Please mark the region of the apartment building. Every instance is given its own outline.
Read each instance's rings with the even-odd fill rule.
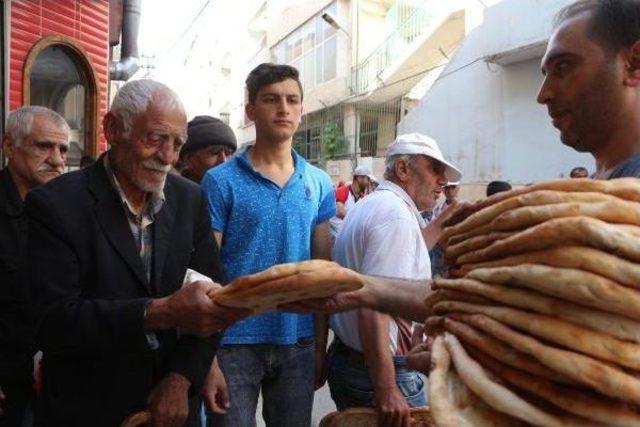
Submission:
[[[400,132],[421,132],[431,135],[439,141],[445,155],[463,170],[466,198],[480,198],[488,181],[497,179],[510,181],[513,185],[524,185],[535,181],[566,177],[573,166],[585,166],[592,172],[595,166],[590,155],[576,152],[560,142],[559,133],[552,125],[545,107],[535,101],[542,79],[539,65],[551,32],[554,14],[573,0],[503,0],[484,10],[480,24],[468,33],[459,49],[414,109],[401,120],[398,127]]]

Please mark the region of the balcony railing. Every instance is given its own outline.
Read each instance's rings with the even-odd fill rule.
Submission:
[[[428,0],[416,5],[401,1],[395,3],[387,14],[387,23],[398,23],[383,43],[366,58],[356,66],[352,68],[352,82],[351,89],[353,94],[362,94],[377,87],[380,76],[385,70],[409,50],[414,41],[425,33],[425,32],[435,20],[439,16],[445,11],[451,9],[449,2],[441,0]]]
[[[401,115],[402,102],[399,98],[380,104],[359,104],[355,109],[350,111],[351,119],[345,118],[345,105],[339,105],[330,107],[321,111],[308,114],[303,117],[299,130],[294,136],[294,149],[311,163],[323,163],[328,160],[383,155],[387,145],[393,141],[396,135],[396,127]]]

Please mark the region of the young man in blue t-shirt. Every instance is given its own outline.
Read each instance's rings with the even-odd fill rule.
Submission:
[[[230,280],[261,271],[276,264],[318,258],[330,259],[330,238],[329,219],[336,214],[332,184],[326,173],[308,163],[292,149],[292,138],[301,120],[303,95],[297,69],[286,65],[262,64],[250,73],[246,81],[249,102],[246,106],[246,114],[256,125],[256,143],[226,163],[207,172],[201,184],[209,200],[214,234],[221,248],[221,256]],[[249,318],[226,330],[222,347],[218,352],[218,362],[226,380],[229,396],[229,408],[215,411],[208,425],[241,427],[254,425],[257,400],[261,389],[263,394],[263,415],[268,426],[310,426],[315,384],[321,385],[326,343],[326,319],[318,317],[314,323],[313,316],[279,312],[271,312]]]

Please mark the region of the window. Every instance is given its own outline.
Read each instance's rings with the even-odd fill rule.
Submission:
[[[92,68],[85,54],[70,41],[58,36],[53,36],[36,43],[30,52],[26,62],[25,69],[23,97],[25,105],[40,105],[51,109],[63,116],[71,128],[70,145],[67,161],[69,168],[79,167],[80,158],[84,155],[96,156],[97,124],[97,85]]]
[[[335,78],[337,74],[337,33],[336,29],[327,24],[320,16],[327,11],[337,17],[337,4],[334,2],[273,47],[272,53],[278,63],[283,63],[293,66],[299,70],[302,84],[305,91],[309,90],[318,85],[329,81]]]

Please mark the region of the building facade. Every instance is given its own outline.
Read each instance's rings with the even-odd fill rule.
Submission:
[[[274,62],[292,65],[300,71],[304,92],[304,115],[293,145],[308,160],[325,168],[335,182],[349,178],[354,167],[359,164],[369,165],[376,175],[381,175],[386,148],[395,138],[399,121],[418,101],[430,69],[440,69],[451,58],[464,38],[467,26],[467,3],[478,5],[476,1],[466,0],[299,0],[247,0],[241,9],[225,10],[226,3],[215,3],[203,12],[198,28],[193,28],[185,38],[183,52],[174,56],[180,59],[180,75],[189,74],[189,80],[179,78],[169,65],[152,75],[176,88],[187,105],[188,116],[207,114],[227,120],[236,133],[240,144],[250,144],[255,138],[255,130],[244,114],[246,99],[244,80],[251,69],[263,62]],[[237,22],[232,38],[222,22],[217,21],[222,15]]]
[[[508,181],[516,185],[568,176],[570,170],[576,166],[584,166],[593,171],[593,160],[589,155],[578,153],[560,142],[559,133],[552,125],[545,107],[536,103],[536,96],[542,81],[540,62],[552,27],[553,17],[559,9],[571,3],[571,0],[504,0],[486,9],[481,23],[468,34],[459,49],[415,108],[402,119],[398,126],[399,132],[423,132],[437,139],[446,156],[461,168],[468,198],[481,197],[487,182],[497,179]]]
[[[3,0],[3,71],[3,109],[9,111],[24,105],[42,105],[59,112],[71,126],[71,148],[68,161],[70,166],[76,166],[84,153],[95,157],[107,147],[100,131],[100,118],[105,114],[107,107],[107,91],[109,60],[109,0]]]
[[[434,0],[326,0],[297,3],[282,10],[267,30],[266,45],[274,62],[290,64],[300,70],[305,95],[303,120],[294,140],[294,147],[307,159],[324,167],[335,182],[350,179],[353,168],[359,164],[367,164],[376,176],[382,175],[383,161],[387,146],[396,138],[398,121],[417,103],[416,93],[430,70],[439,68],[448,61],[464,38],[466,25],[464,1],[445,2]]]

